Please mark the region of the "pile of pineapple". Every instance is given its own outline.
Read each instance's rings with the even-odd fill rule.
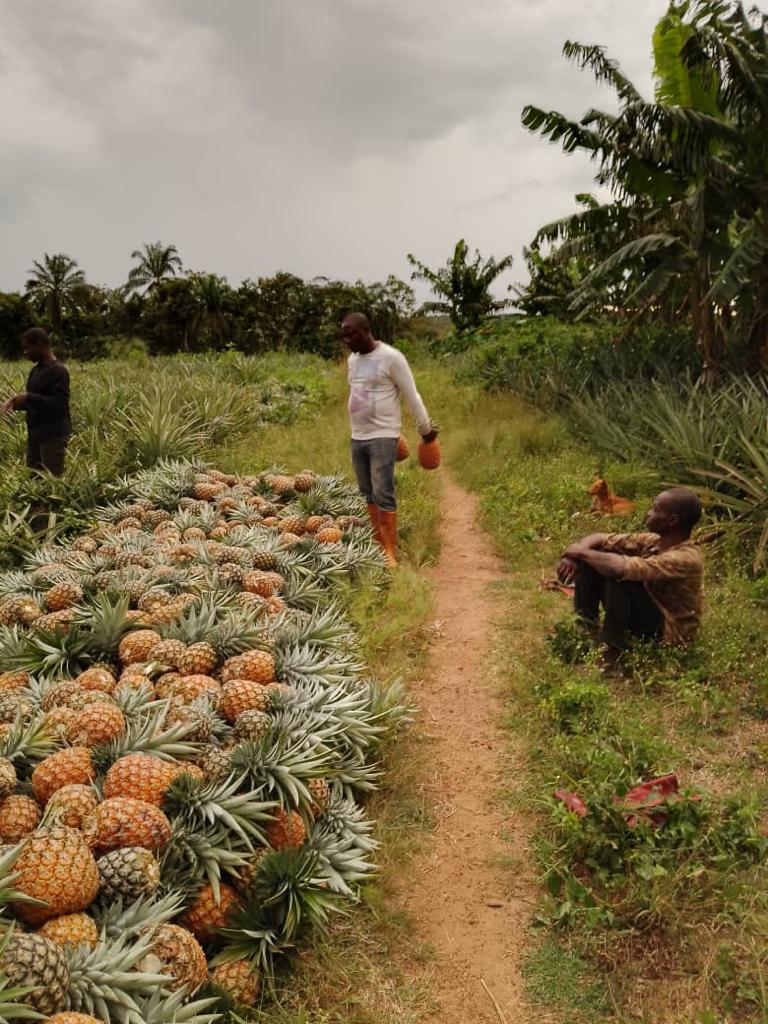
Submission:
[[[57,1024],[153,1024],[220,1019],[236,1007],[257,1005],[268,981],[309,933],[319,931],[372,871],[373,831],[358,802],[375,785],[377,748],[403,712],[396,687],[384,691],[365,676],[354,634],[333,598],[341,584],[382,564],[357,494],[340,478],[274,473],[235,477],[196,463],[165,463],[116,485],[116,502],[99,510],[92,529],[69,545],[38,550],[20,570],[0,577],[0,1021],[27,1016],[30,1007]]]

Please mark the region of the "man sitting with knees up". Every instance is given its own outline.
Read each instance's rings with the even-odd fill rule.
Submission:
[[[683,646],[692,640],[699,626],[702,609],[703,557],[689,537],[702,512],[700,499],[688,488],[676,487],[664,491],[657,496],[645,520],[649,532],[629,534],[593,534],[567,547],[557,568],[560,582],[575,584],[574,607],[577,615],[605,646],[606,659],[614,663],[633,637]],[[600,605],[605,611],[600,624]]]

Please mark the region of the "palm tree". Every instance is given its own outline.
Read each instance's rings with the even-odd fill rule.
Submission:
[[[489,288],[497,278],[512,265],[513,257],[509,254],[497,262],[493,257],[484,260],[476,249],[474,261],[468,262],[468,247],[464,239],[460,239],[445,267],[433,271],[409,253],[408,260],[416,269],[411,276],[412,280],[423,280],[429,284],[435,294],[442,297],[437,301],[425,303],[423,307],[426,311],[448,314],[456,330],[460,332],[476,328],[488,316],[513,304],[511,299],[495,300]]]
[[[63,322],[66,315],[75,311],[78,299],[86,288],[85,273],[78,268],[76,261],[64,254],[49,255],[45,253],[42,262],[35,261],[32,269],[28,272],[31,276],[26,285],[27,294],[34,307],[44,314],[52,329],[52,333],[59,340],[63,340]]]
[[[149,292],[158,286],[162,281],[175,276],[177,272],[182,272],[182,262],[175,246],[171,245],[166,246],[159,242],[145,244],[142,250],[134,250],[131,255],[132,259],[138,260],[138,265],[132,268],[129,273],[126,290],[135,292],[144,287]]]

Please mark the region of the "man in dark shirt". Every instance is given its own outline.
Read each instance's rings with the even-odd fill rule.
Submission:
[[[35,363],[28,377],[25,391],[10,398],[0,406],[0,416],[16,410],[24,410],[27,418],[27,466],[36,470],[46,470],[59,477],[63,472],[66,450],[71,432],[70,406],[70,383],[68,370],[53,354],[48,334],[41,328],[31,328],[22,335],[22,345],[25,356]]]

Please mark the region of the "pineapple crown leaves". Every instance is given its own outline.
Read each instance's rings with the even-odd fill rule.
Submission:
[[[28,572],[20,570],[14,570],[0,574],[0,597],[8,595],[21,595],[35,597],[39,595],[40,589]]]
[[[0,757],[8,758],[14,765],[18,774],[23,775],[55,750],[58,745],[56,740],[39,721],[24,722],[21,716],[17,716],[9,731],[0,741]]]
[[[150,997],[155,993],[163,991],[169,984],[169,977],[160,973],[144,972],[139,969],[140,962],[152,951],[152,938],[147,935],[125,935],[113,940],[101,940],[93,950],[86,945],[65,946],[64,951],[68,962],[70,977],[66,1003],[68,1009],[89,1014],[117,1024],[144,1024],[144,1019],[135,997]]]
[[[31,897],[13,887],[17,876],[12,872],[15,863],[22,850],[23,842],[13,846],[0,856],[0,914],[2,914],[9,903],[22,902],[43,906],[45,902]]]
[[[91,911],[104,939],[116,939],[123,935],[136,935],[148,927],[169,921],[182,912],[184,902],[182,894],[174,890],[164,895],[139,899],[125,906],[121,898],[108,904],[97,905]]]
[[[357,644],[351,627],[344,617],[338,602],[334,601],[322,609],[318,609],[311,615],[297,619],[284,619],[274,631],[275,642],[279,644],[306,644],[322,650],[350,652],[356,649]]]
[[[228,941],[224,948],[215,956],[210,965],[212,967],[242,959],[248,960],[262,972],[269,988],[274,991],[274,974],[277,961],[293,948],[293,943],[284,939],[272,928],[255,926],[252,921],[245,928],[231,928],[221,932],[219,937],[226,937]]]
[[[152,468],[144,470],[134,475],[120,478],[110,487],[112,496],[116,499],[130,495],[135,499],[148,499],[158,507],[171,509],[176,507],[182,497],[191,494],[197,474],[205,470],[205,464],[197,461],[173,460],[164,458],[159,460]]]
[[[140,998],[136,1001],[141,1009],[143,1024],[212,1024],[223,1019],[222,1014],[215,1012],[208,1012],[218,1006],[219,1000],[215,997],[198,998],[189,1002],[184,989],[171,993],[157,991],[147,998]]]
[[[336,752],[322,744],[310,747],[305,736],[297,737],[272,729],[257,741],[243,742],[235,750],[232,756],[232,767],[236,773],[244,775],[254,790],[260,793],[262,799],[275,799],[283,806],[308,808],[312,803],[312,797],[306,783],[310,779],[319,777],[324,778],[334,774]]]
[[[111,594],[107,592],[99,594],[86,604],[79,607],[75,613],[73,630],[78,629],[85,631],[84,649],[93,660],[115,658],[120,641],[125,634],[140,627],[134,622],[127,618],[130,603],[128,596],[121,594]]]
[[[224,827],[210,828],[204,832],[194,832],[178,819],[172,822],[173,831],[170,839],[163,849],[160,856],[161,875],[165,891],[181,893],[185,901],[191,900],[205,882],[211,885],[216,900],[220,900],[220,884],[222,871],[235,878],[239,869],[247,865],[252,849],[251,843],[240,840]]]
[[[194,723],[181,723],[166,729],[162,729],[162,723],[167,714],[170,703],[167,699],[149,702],[135,716],[132,721],[128,721],[125,733],[109,743],[93,748],[93,761],[100,768],[106,768],[123,756],[134,753],[148,753],[164,760],[178,760],[191,759],[200,752],[200,745],[188,742],[183,739],[195,728]]]
[[[357,750],[351,749],[341,753],[336,764],[335,778],[342,787],[346,795],[352,797],[356,794],[369,793],[376,790],[381,771],[377,764],[368,763],[363,755]]]
[[[112,698],[129,722],[133,722],[153,709],[161,707],[164,709],[164,718],[168,711],[167,701],[156,700],[148,677],[146,682],[136,688],[125,686],[120,687],[113,693]]]
[[[275,801],[262,801],[258,791],[239,792],[246,776],[232,777],[222,782],[204,783],[188,775],[181,775],[167,790],[164,802],[164,809],[170,818],[181,818],[192,832],[204,833],[224,827],[230,830],[246,844],[252,844],[254,839],[261,845],[266,844],[266,836],[261,824],[273,820],[269,811],[275,807]]]
[[[367,852],[359,847],[352,838],[340,837],[320,824],[313,829],[307,845],[318,854],[318,870],[333,891],[352,898],[356,895],[354,886],[371,878],[376,872],[376,867],[367,857]]]
[[[252,938],[252,932],[257,932],[256,943],[261,943],[261,933],[277,935],[282,943],[294,943],[311,931],[325,931],[331,911],[343,912],[340,894],[332,891],[322,874],[318,853],[314,850],[305,847],[301,849],[270,853],[263,860],[248,893],[248,899],[234,914],[229,925],[220,932],[225,939],[239,946],[245,959],[263,960],[259,947],[248,949],[247,939]]]
[[[326,686],[344,682],[361,674],[363,666],[353,657],[335,652],[326,652],[308,643],[287,643],[276,647],[275,654],[278,677],[291,684],[299,684],[315,680]]]
[[[187,644],[202,642],[210,643],[221,657],[225,658],[255,647],[264,637],[264,629],[256,625],[254,617],[245,610],[238,609],[232,605],[233,594],[219,592],[204,596],[200,601],[190,607],[176,622],[161,631],[165,638],[178,639]]]
[[[85,659],[88,643],[88,635],[79,627],[73,627],[66,633],[59,629],[52,631],[36,630],[32,633],[22,634],[17,632],[15,636],[0,635],[0,656],[6,670],[19,670],[50,678],[63,678],[72,677],[78,674]]]

